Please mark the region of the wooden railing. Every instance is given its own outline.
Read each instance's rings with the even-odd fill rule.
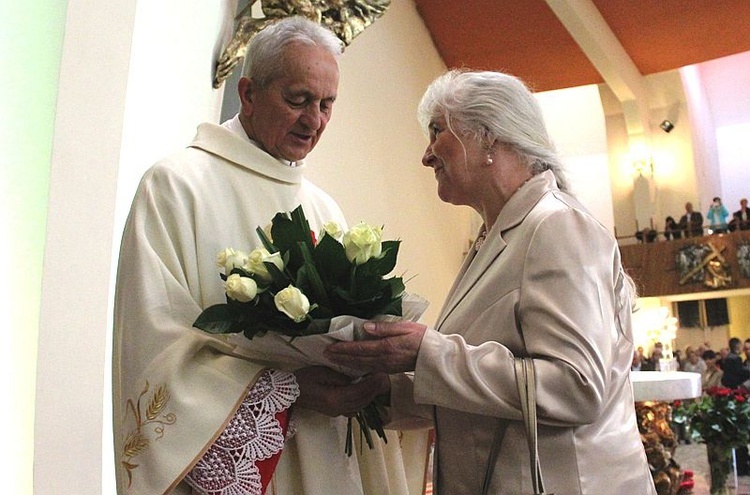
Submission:
[[[750,289],[750,277],[748,273],[743,274],[738,259],[738,249],[741,253],[750,250],[750,230],[721,234],[717,234],[673,240],[659,240],[637,244],[621,242],[620,248],[623,264],[626,270],[634,279],[638,287],[639,295],[644,297],[676,295],[710,291],[717,291],[737,289]],[[702,252],[698,264],[690,270],[680,268],[677,259],[683,249],[692,247],[697,252]]]

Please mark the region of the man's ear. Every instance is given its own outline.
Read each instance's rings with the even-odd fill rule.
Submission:
[[[240,78],[238,85],[238,94],[242,113],[249,116],[252,112],[252,106],[255,95],[256,86],[253,80],[244,76]]]

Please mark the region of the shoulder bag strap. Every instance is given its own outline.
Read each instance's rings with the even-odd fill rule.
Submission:
[[[535,380],[535,371],[532,358],[515,358],[516,383],[521,401],[521,410],[525,426],[527,440],[529,448],[532,483],[535,495],[544,495],[544,486],[538,453]],[[482,485],[482,495],[489,495],[490,482],[499,450],[502,428],[499,428],[491,448]]]
[[[521,409],[526,429],[526,435],[529,449],[532,483],[535,494],[544,494],[544,486],[538,452],[535,377],[535,370],[532,358],[515,358],[516,381],[521,401]]]

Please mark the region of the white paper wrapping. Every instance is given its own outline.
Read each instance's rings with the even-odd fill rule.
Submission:
[[[351,341],[367,339],[363,326],[366,321],[418,321],[424,313],[429,305],[427,300],[415,294],[405,294],[402,301],[402,316],[380,315],[369,320],[346,315],[336,317],[332,319],[327,333],[296,337],[292,337],[270,332],[265,335],[248,339],[242,333],[219,335],[234,346],[237,355],[266,363],[270,367],[291,371],[307,366],[322,365],[353,377],[361,376],[361,372],[332,363],[324,357],[324,350],[331,344],[338,341]]]

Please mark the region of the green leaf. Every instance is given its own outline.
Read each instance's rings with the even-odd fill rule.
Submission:
[[[278,247],[281,252],[290,252],[296,247],[296,243],[301,239],[297,228],[289,218],[283,213],[277,213],[272,220],[271,232],[274,245]]]
[[[402,298],[399,297],[391,300],[380,310],[380,314],[385,314],[398,316],[402,316]]]
[[[304,264],[304,259],[299,247],[299,243],[303,243],[308,246],[311,251],[313,249],[311,233],[308,223],[300,206],[292,212],[292,216],[290,219],[286,214],[278,213],[274,218],[272,224],[272,235],[274,243],[284,254],[289,256],[288,261],[286,266],[290,272],[294,273]]]
[[[268,262],[263,262],[272,278],[272,283],[277,291],[287,287],[291,284],[293,284],[293,280],[283,271],[279,270],[279,269],[274,263]]]
[[[303,210],[302,206],[300,205],[291,212],[291,218],[293,223],[297,226],[299,230],[305,236],[304,241],[307,245],[309,250],[312,251],[314,247],[312,237],[312,232]]]
[[[259,225],[256,229],[256,232],[260,239],[264,247],[268,252],[272,254],[279,251],[278,249],[272,242],[268,237],[263,229]]]
[[[226,304],[218,304],[209,307],[202,312],[192,326],[212,334],[235,333],[241,331],[236,329],[236,324],[242,320],[242,314],[234,305]]]
[[[353,266],[346,257],[344,246],[330,235],[323,235],[313,252],[315,262],[318,267],[322,277],[331,282],[344,282],[345,278]]]
[[[386,280],[390,288],[391,294],[400,297],[405,291],[405,285],[401,277],[393,277]]]
[[[384,241],[382,244],[382,251],[380,256],[376,258],[372,258],[358,267],[363,274],[379,276],[381,277],[386,275],[394,269],[396,264],[399,247],[401,241]]]
[[[307,261],[297,272],[296,286],[299,288],[304,287],[309,288],[309,292],[304,291],[311,301],[317,303],[321,306],[330,307],[330,301],[320,276],[313,263]]]

